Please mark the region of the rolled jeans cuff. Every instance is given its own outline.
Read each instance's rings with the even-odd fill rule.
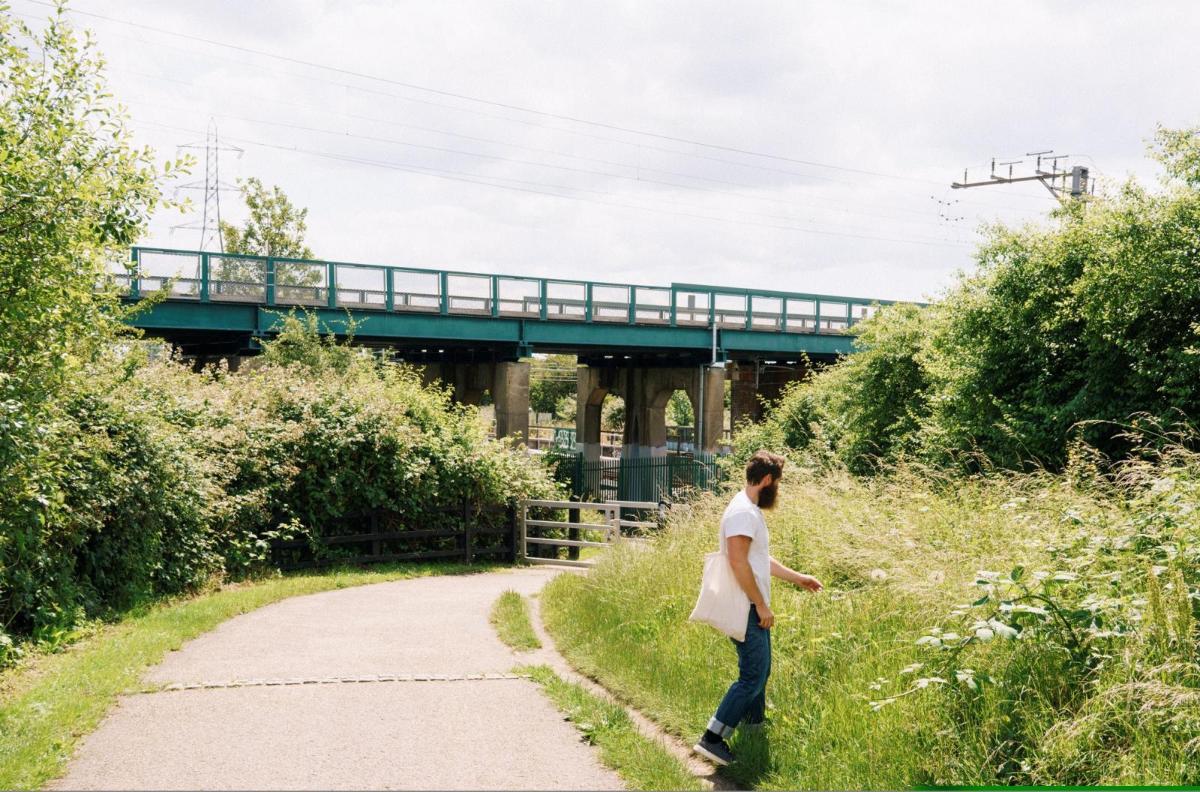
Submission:
[[[720,721],[716,717],[712,717],[709,722],[707,728],[710,731],[724,739],[732,735],[735,727],[726,725]]]

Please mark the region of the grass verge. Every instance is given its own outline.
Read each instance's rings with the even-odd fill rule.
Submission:
[[[542,644],[536,635],[531,624],[528,603],[517,591],[506,590],[499,597],[492,608],[490,620],[501,640],[516,650],[527,651],[540,648]]]
[[[741,787],[842,789],[1021,784],[1189,784],[1199,777],[1200,669],[1194,658],[1175,662],[1172,678],[1139,655],[1132,639],[1102,677],[1073,677],[1064,652],[1027,622],[1028,637],[974,644],[945,679],[924,680],[948,654],[916,643],[935,626],[969,630],[980,576],[1028,568],[1030,576],[1077,568],[1081,577],[1107,547],[1140,547],[1124,538],[1138,536],[1154,554],[1158,535],[1168,535],[1173,553],[1196,545],[1198,475],[1157,473],[1162,480],[1143,501],[1123,501],[1100,484],[1044,474],[974,477],[944,481],[900,470],[889,479],[860,480],[837,474],[792,477],[781,490],[779,507],[769,514],[772,552],[782,563],[821,578],[827,589],[815,596],[775,579],[772,586],[773,664],[767,691],[769,752],[757,737],[736,733],[731,747],[740,760],[721,772]],[[728,494],[674,507],[671,522],[645,546],[615,545],[586,576],[562,575],[549,582],[540,595],[542,617],[557,648],[572,664],[683,740],[696,739],[737,673],[736,652],[729,638],[687,619],[696,598],[705,554],[713,549]],[[1114,550],[1096,577],[1104,586],[1074,589],[1069,602],[1107,601],[1125,594],[1108,572],[1132,578],[1133,561]],[[989,675],[987,685],[954,684],[958,670]],[[1180,613],[1178,633],[1194,640],[1191,616]],[[871,703],[908,689],[913,692],[877,709]]]
[[[602,762],[620,775],[630,788],[645,790],[690,790],[702,788],[700,781],[675,757],[660,744],[639,733],[624,708],[593,695],[578,684],[565,681],[546,665],[517,667],[516,672],[529,674],[534,681],[541,685],[548,696],[590,742],[600,749]]]
[[[71,756],[77,741],[95,728],[119,695],[139,689],[142,672],[161,661],[165,654],[232,617],[289,597],[366,584],[433,575],[493,571],[501,565],[422,564],[416,565],[395,564],[363,570],[342,568],[236,584],[199,596],[156,603],[111,624],[95,625],[81,632],[79,639],[57,652],[30,656],[19,666],[0,675],[0,789],[35,789],[58,776]]]

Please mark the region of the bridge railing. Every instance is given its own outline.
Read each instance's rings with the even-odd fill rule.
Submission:
[[[169,299],[208,302],[235,302],[284,307],[318,307],[562,321],[719,328],[792,333],[840,333],[891,301],[677,283],[663,287],[551,278],[485,274],[440,270],[202,252],[135,246],[129,266],[113,273],[113,278],[133,297],[170,288]]]

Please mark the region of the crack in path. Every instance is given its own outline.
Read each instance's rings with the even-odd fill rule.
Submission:
[[[266,679],[242,679],[226,681],[212,681],[189,683],[175,683],[159,687],[150,687],[137,691],[140,695],[187,690],[297,685],[346,684],[396,682],[441,682],[505,680],[526,679],[530,678],[528,674],[507,673],[482,673],[480,674],[387,674],[340,676],[301,677]]]

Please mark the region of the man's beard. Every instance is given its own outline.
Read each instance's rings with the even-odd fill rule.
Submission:
[[[778,490],[778,482],[763,488],[759,491],[758,500],[758,505],[760,509],[769,509],[773,508],[776,502]]]

